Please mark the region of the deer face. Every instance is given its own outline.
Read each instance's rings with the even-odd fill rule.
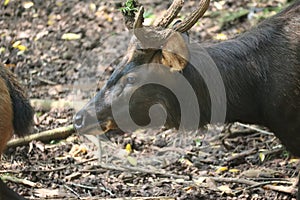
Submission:
[[[181,23],[173,29],[164,28],[170,24],[170,18],[174,19],[174,16],[168,17],[168,21],[163,23],[159,22],[159,26],[153,27],[145,27],[142,25],[143,21],[143,7],[141,7],[135,20],[133,25],[127,25],[128,29],[133,29],[134,35],[130,42],[128,50],[122,61],[113,73],[105,85],[89,103],[80,111],[76,115],[74,119],[74,125],[76,129],[83,133],[92,134],[99,134],[99,130],[103,132],[114,131],[128,131],[135,130],[139,126],[146,126],[155,127],[163,125],[176,127],[175,119],[177,110],[176,107],[177,101],[169,90],[154,83],[167,79],[167,84],[176,84],[177,79],[172,72],[181,71],[187,66],[189,58],[189,52],[187,44],[181,31],[186,32],[192,25],[189,23]],[[208,6],[209,1],[205,1],[201,3],[200,8],[196,13],[197,21],[204,13]],[[178,3],[183,1],[175,1],[172,9],[178,10]],[[164,108],[163,110],[156,106],[158,104]],[[165,120],[165,124],[160,123]]]

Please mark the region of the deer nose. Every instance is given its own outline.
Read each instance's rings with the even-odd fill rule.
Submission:
[[[75,116],[74,117],[73,122],[74,126],[77,131],[81,130],[84,126],[85,122],[85,120],[87,113],[85,110],[80,110],[82,111],[77,112]]]

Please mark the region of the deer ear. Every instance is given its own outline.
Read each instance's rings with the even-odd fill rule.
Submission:
[[[186,43],[183,37],[180,33],[176,32],[173,32],[170,37],[168,37],[167,41],[162,47],[162,61],[161,59],[162,64],[171,68],[171,70],[178,71],[180,71],[184,69],[187,65],[189,58],[189,51]]]

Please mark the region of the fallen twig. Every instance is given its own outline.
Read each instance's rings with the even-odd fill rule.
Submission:
[[[69,126],[46,131],[30,135],[26,136],[22,138],[17,138],[9,141],[7,145],[7,147],[14,147],[23,145],[27,145],[29,143],[34,140],[36,140],[44,142],[48,142],[52,140],[59,139],[64,139],[68,137],[75,132],[73,125],[69,125]]]
[[[206,177],[209,178],[217,182],[221,182],[236,183],[244,184],[249,185],[256,185],[259,183],[257,182],[241,178],[232,178],[216,177]]]
[[[21,179],[16,177],[5,175],[1,175],[0,178],[4,181],[8,181],[16,183],[20,183],[31,187],[41,187],[41,184],[39,183],[35,183],[31,181],[25,179]]]
[[[66,189],[70,191],[79,199],[81,199],[79,194],[74,190],[68,186],[67,185],[63,185]]]
[[[258,152],[256,148],[248,150],[247,150],[233,156],[228,157],[226,160],[227,162],[231,162],[237,159],[241,158],[245,158],[247,156],[255,154]]]
[[[262,188],[271,190],[284,193],[289,194],[294,194],[292,195],[296,194],[297,189],[296,188],[298,187],[290,186],[286,187],[284,186],[270,185],[266,185]]]
[[[75,186],[76,187],[85,188],[83,189],[88,189],[92,190],[99,189],[106,192],[107,193],[112,196],[114,196],[114,194],[109,190],[104,187],[93,187],[80,184],[71,183],[71,185]]]
[[[286,184],[293,185],[293,183],[288,181],[265,181],[267,182],[263,182],[252,185],[245,188],[241,190],[239,190],[234,193],[235,195],[240,193],[246,190],[248,190],[259,187],[263,187],[265,189],[274,190],[272,191],[282,192],[290,194],[294,194],[296,190],[296,188],[291,186],[286,187],[282,186],[269,185],[272,184]]]
[[[260,129],[249,125],[244,124],[237,122],[236,123],[236,124],[245,128],[246,128],[257,131],[257,132],[268,135],[273,135],[271,136],[275,135],[271,132]]]
[[[46,83],[50,85],[57,85],[58,83],[45,79],[41,77],[37,77],[38,80],[42,82]]]

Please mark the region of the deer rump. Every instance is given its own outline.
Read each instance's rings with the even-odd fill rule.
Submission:
[[[12,136],[14,132],[17,136],[22,136],[29,133],[30,127],[32,125],[33,115],[33,110],[30,105],[28,100],[27,100],[23,90],[12,73],[4,66],[0,63],[0,127],[0,156],[4,150],[7,142]],[[3,200],[26,200],[7,187],[0,178],[0,199]]]

